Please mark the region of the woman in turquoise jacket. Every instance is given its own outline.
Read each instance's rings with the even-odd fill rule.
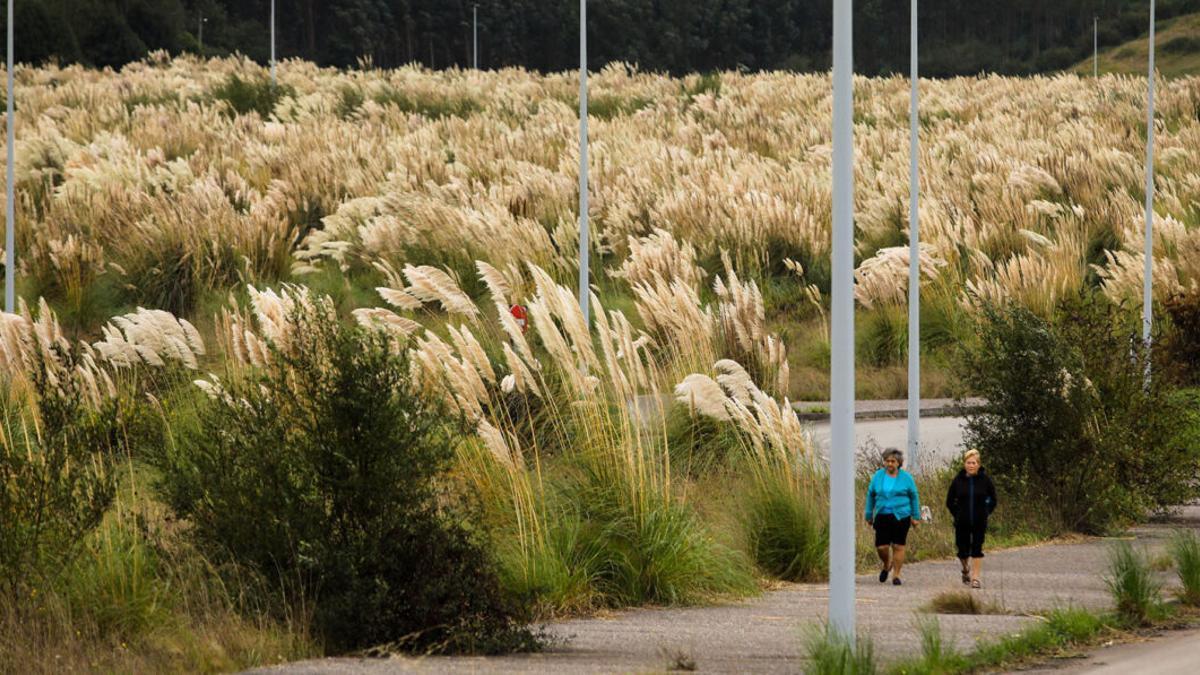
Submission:
[[[873,475],[867,491],[864,518],[874,528],[876,549],[883,567],[879,575],[880,583],[886,582],[890,572],[895,586],[901,585],[901,570],[904,562],[907,534],[911,526],[919,522],[921,511],[917,486],[911,474],[901,469],[903,462],[903,453],[895,448],[887,448],[882,456],[884,466]]]

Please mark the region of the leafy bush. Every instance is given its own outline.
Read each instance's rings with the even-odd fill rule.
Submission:
[[[1135,550],[1129,542],[1122,541],[1116,544],[1110,549],[1108,567],[1105,583],[1111,594],[1119,616],[1134,625],[1144,625],[1157,616],[1162,605],[1161,594],[1161,584],[1156,578],[1145,555]]]
[[[1180,597],[1183,602],[1193,606],[1200,606],[1200,538],[1194,530],[1180,530],[1173,533],[1170,544],[1170,552],[1175,564],[1181,584]]]
[[[199,411],[199,424],[182,432],[177,445],[163,461],[163,489],[178,512],[190,519],[199,543],[214,556],[225,554],[281,587],[290,601],[311,603],[315,631],[333,651],[385,644],[409,651],[448,652],[499,652],[537,646],[534,636],[522,626],[520,610],[503,594],[488,554],[464,522],[461,503],[439,488],[459,440],[442,407],[421,394],[411,380],[407,353],[394,350],[385,336],[341,325],[327,302],[289,315],[287,349],[271,346],[271,367],[236,380]]]
[[[89,407],[80,378],[70,377],[78,363],[78,356],[60,349],[55,342],[52,355],[37,350],[30,378],[32,391],[26,401],[11,395],[0,407],[0,524],[0,590],[14,591],[43,575],[52,574],[70,562],[84,536],[98,525],[114,497],[116,485],[114,464],[127,455],[137,435],[129,432],[134,406],[121,397],[108,398],[96,408]]]
[[[1096,297],[1086,296],[1062,302],[1053,323],[1022,307],[984,307],[977,327],[978,339],[960,355],[959,371],[967,388],[988,401],[988,405],[967,415],[966,444],[981,448],[992,476],[1011,494],[1042,503],[1047,517],[1067,529],[1099,533],[1195,497],[1200,473],[1200,447],[1189,438],[1194,433],[1187,401],[1171,393],[1169,376],[1161,362],[1155,364],[1154,375],[1147,383],[1148,354],[1135,329],[1124,325],[1122,309]]]

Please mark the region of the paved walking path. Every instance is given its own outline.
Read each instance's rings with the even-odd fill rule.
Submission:
[[[290,673],[385,673],[415,671],[439,672],[626,673],[661,672],[669,668],[672,654],[685,654],[703,672],[795,673],[802,670],[801,634],[825,618],[829,588],[820,584],[790,584],[747,601],[708,607],[629,610],[598,618],[572,620],[550,625],[550,632],[568,642],[545,653],[492,658],[455,658],[329,659],[292,664],[275,669]],[[1007,614],[978,616],[938,615],[944,636],[969,651],[977,640],[1014,632],[1039,619],[1026,614],[1067,604],[1105,610],[1111,604],[1102,580],[1109,540],[1093,539],[1075,543],[1057,543],[997,552],[985,558],[983,598],[1002,607]],[[904,586],[880,585],[874,575],[857,578],[857,611],[859,628],[869,633],[883,661],[919,653],[914,623],[921,609],[939,592],[961,590],[957,560],[918,563],[904,568]],[[1187,507],[1175,522],[1146,526],[1133,533],[1140,543],[1157,554],[1171,528],[1182,526],[1200,528],[1200,507]]]

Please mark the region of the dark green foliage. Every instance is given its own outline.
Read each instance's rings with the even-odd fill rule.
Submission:
[[[624,0],[589,4],[590,64],[596,70],[613,61],[639,64],[640,69],[677,74],[723,70],[828,70],[832,30],[832,8],[827,0]],[[1147,0],[1061,0],[1054,2],[949,0],[921,7],[922,70],[932,77],[983,73],[1024,74],[1062,68],[1091,55],[1093,16],[1098,16],[1102,49],[1138,37],[1147,31]],[[147,49],[198,50],[197,21],[204,16],[204,52],[210,55],[245,54],[262,63],[268,58],[268,0],[17,0],[17,21],[27,38],[17,40],[17,59],[39,61],[55,55],[64,60],[114,66],[141,57]],[[304,0],[279,8],[277,15],[278,49],[280,58],[301,57],[327,66],[354,67],[366,55],[376,67],[393,67],[413,62],[431,68],[470,67],[472,60],[472,4],[431,0]],[[479,63],[482,68],[521,66],[546,73],[577,69],[578,3],[548,3],[531,0],[482,0],[478,4]],[[862,0],[855,5],[855,70],[868,75],[906,72],[908,64],[908,7],[902,3]],[[1163,20],[1200,9],[1200,0],[1161,0],[1157,15]],[[718,81],[702,80],[687,96],[718,89]],[[1177,39],[1162,46],[1165,51],[1196,48]]]
[[[1178,36],[1166,42],[1161,46],[1161,50],[1168,54],[1187,54],[1200,52],[1200,37],[1192,36]]]
[[[440,488],[458,442],[455,428],[440,406],[421,394],[411,381],[407,353],[395,354],[384,336],[341,325],[331,311],[319,310],[289,317],[291,337],[288,351],[273,350],[271,368],[228,385],[230,397],[213,400],[200,410],[195,428],[182,430],[177,446],[163,461],[163,490],[179,513],[189,519],[203,548],[215,557],[228,556],[282,588],[291,602],[311,602],[315,632],[336,652],[384,644],[408,651],[493,653],[536,647],[536,639],[520,625],[520,612],[502,592],[490,558],[466,523],[460,501]]]
[[[745,441],[730,424],[722,423],[703,415],[695,414],[683,405],[671,406],[667,421],[668,446],[672,467],[686,475],[702,475],[712,470],[728,466],[729,461],[740,454]]]
[[[1041,504],[1047,524],[1085,532],[1103,532],[1196,497],[1200,458],[1187,401],[1171,393],[1171,376],[1159,360],[1147,385],[1148,356],[1135,327],[1125,322],[1128,313],[1099,297],[1087,296],[1063,301],[1053,323],[1019,306],[984,308],[975,340],[962,352],[958,370],[965,385],[990,403],[967,417],[966,442],[982,451],[987,468],[1004,493]]]
[[[1200,385],[1200,293],[1192,293],[1173,297],[1165,303],[1165,310],[1170,320],[1170,329],[1165,336],[1164,347],[1168,353],[1170,361],[1179,368],[1181,377],[1190,385]]]
[[[266,119],[270,116],[276,104],[283,98],[296,95],[291,87],[284,85],[273,86],[269,79],[264,77],[243,79],[237,74],[231,74],[223,83],[212,90],[211,94],[214,99],[227,102],[232,112],[242,115],[256,111],[261,118]]]

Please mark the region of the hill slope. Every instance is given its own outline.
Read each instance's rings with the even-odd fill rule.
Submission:
[[[1168,20],[1159,21],[1156,33],[1156,67],[1163,76],[1173,77],[1192,75],[1200,75],[1200,13],[1191,13]],[[1112,73],[1145,75],[1147,65],[1147,52],[1148,36],[1144,34],[1138,38],[1100,52],[1099,69],[1101,73]],[[1072,67],[1072,72],[1089,75],[1093,72],[1093,62],[1090,58]]]

